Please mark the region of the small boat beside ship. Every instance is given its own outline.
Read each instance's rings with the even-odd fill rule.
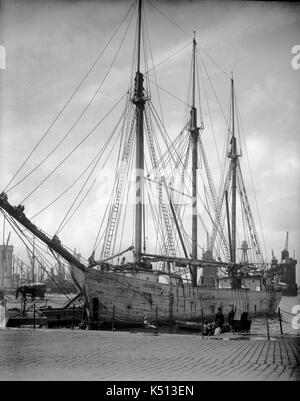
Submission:
[[[203,330],[203,324],[200,322],[182,321],[176,320],[175,322],[177,327],[180,329],[182,329],[196,331],[202,332]]]

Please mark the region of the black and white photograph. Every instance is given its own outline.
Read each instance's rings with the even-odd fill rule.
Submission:
[[[200,398],[202,383],[216,381],[295,382],[300,380],[300,156],[300,2],[275,1],[209,0],[0,0],[0,381],[100,381],[99,396],[106,398],[130,399],[163,397]]]

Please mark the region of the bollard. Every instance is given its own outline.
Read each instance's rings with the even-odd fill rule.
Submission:
[[[36,326],[36,305],[34,302],[33,307],[33,327],[35,330]]]
[[[22,315],[24,317],[25,317],[26,311],[26,298],[24,298],[22,302],[21,300]]]
[[[114,328],[115,313],[115,305],[113,306],[113,310],[112,325],[112,331],[116,330]]]
[[[204,337],[204,327],[203,312],[203,307],[201,310],[202,327],[202,330],[201,328],[202,333],[202,337]]]
[[[156,326],[158,329],[158,306],[156,306]]]
[[[266,314],[266,318],[267,330],[267,335],[269,341],[270,339],[269,324],[268,319],[268,314]]]
[[[278,313],[280,328],[280,332],[282,336],[283,333],[282,325],[281,312],[279,306],[278,309]]]

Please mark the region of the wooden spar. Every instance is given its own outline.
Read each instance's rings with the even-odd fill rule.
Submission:
[[[191,265],[195,267],[221,267],[219,268],[231,266],[234,264],[224,262],[210,261],[196,260],[178,257],[161,255],[150,254],[146,253],[142,253],[142,256],[149,258],[151,258],[152,263],[153,262],[160,261],[164,261],[168,262],[168,261],[182,264]]]
[[[198,243],[197,234],[197,174],[198,144],[198,140],[199,130],[197,126],[197,111],[195,105],[195,53],[196,41],[194,36],[193,43],[193,74],[192,97],[191,120],[191,128],[190,128],[192,143],[192,259],[197,259],[197,241]],[[192,273],[192,285],[195,286],[197,285],[197,270],[193,268]]]
[[[232,262],[232,253],[231,236],[230,219],[229,212],[228,195],[228,191],[225,191],[225,195],[226,209],[227,222],[228,230],[228,237],[230,253],[230,259]]]
[[[73,264],[85,273],[87,267],[75,258],[77,257],[74,256],[62,246],[58,238],[55,236],[51,239],[34,225],[24,214],[24,207],[20,205],[16,207],[13,206],[8,202],[6,193],[2,193],[0,196],[0,207],[8,213],[12,217],[26,228],[43,242],[51,249],[56,252],[64,258],[68,262]]]
[[[135,263],[141,263],[142,241],[143,210],[143,189],[144,167],[144,142],[143,127],[144,105],[145,101],[143,97],[144,92],[143,83],[143,75],[140,71],[140,58],[141,36],[141,18],[142,0],[139,0],[138,17],[138,47],[137,70],[135,78],[135,85],[134,96],[132,100],[136,107],[135,113],[136,115],[136,197],[135,220]]]
[[[95,261],[95,262],[90,264],[89,267],[90,267],[94,266],[99,265],[108,261],[129,251],[135,248],[132,246],[131,246],[126,249],[118,253],[101,260]]]

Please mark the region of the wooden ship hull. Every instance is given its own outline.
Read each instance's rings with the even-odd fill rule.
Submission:
[[[177,280],[168,284],[159,282],[159,276],[156,272],[144,273],[124,273],[108,272],[92,269],[83,272],[74,265],[71,265],[71,273],[75,283],[85,299],[90,322],[99,327],[113,323],[116,326],[142,325],[146,316],[151,320],[160,324],[173,324],[176,320],[187,321],[198,321],[203,318],[213,318],[219,306],[221,306],[224,314],[228,314],[233,305],[241,312],[246,311],[250,314],[262,314],[275,312],[279,304],[283,291],[266,290],[260,291],[252,291],[244,289],[222,289],[185,286]]]

